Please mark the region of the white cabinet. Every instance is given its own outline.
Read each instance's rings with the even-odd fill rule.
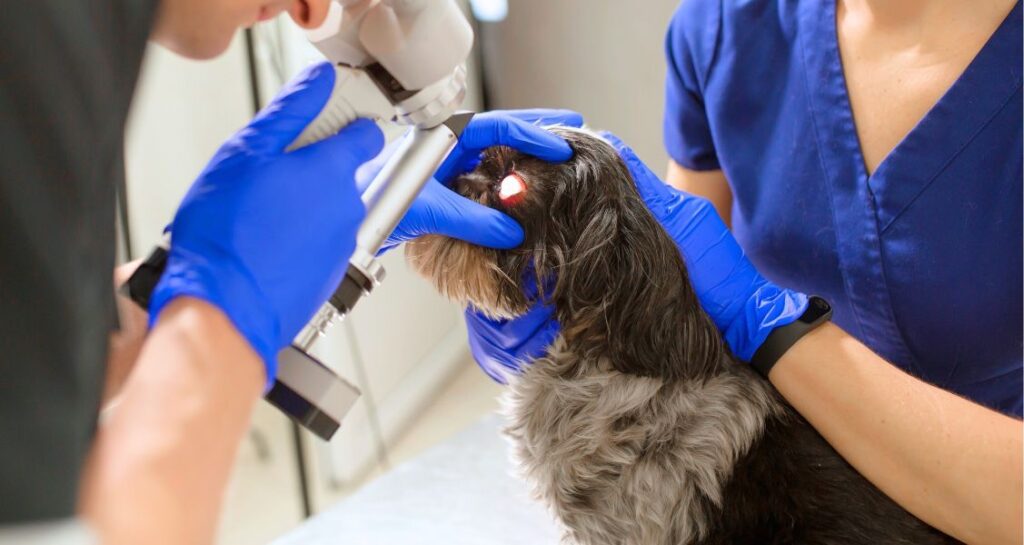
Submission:
[[[434,293],[428,284],[406,268],[399,251],[395,251],[384,258],[389,277],[372,295],[359,303],[345,323],[335,327],[316,347],[315,353],[360,387],[364,394],[327,448],[318,449],[329,462],[327,478],[332,486],[346,486],[366,473],[382,454],[379,450],[382,442],[386,451],[466,360],[468,352],[465,331],[460,311]]]

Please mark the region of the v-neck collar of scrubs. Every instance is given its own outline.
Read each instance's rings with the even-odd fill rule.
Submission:
[[[893,314],[883,260],[883,238],[886,232],[942,172],[1014,96],[1021,85],[1021,67],[1016,61],[1021,42],[1021,3],[1016,5],[965,70],[908,134],[884,159],[872,175],[867,172],[850,104],[837,38],[835,0],[805,2],[799,16],[806,88],[818,154],[825,177],[824,188],[828,191],[835,225],[838,258],[844,284],[863,338],[890,338],[892,353],[884,355],[905,362],[913,362]]]
[[[873,173],[868,174],[853,115],[839,49],[836,25],[836,0],[805,3],[808,7],[802,15],[811,38],[803,40],[806,65],[812,84],[810,90],[816,116],[822,121],[818,126],[834,128],[833,134],[818,133],[824,148],[835,150],[847,158],[846,172],[867,184],[877,207],[879,227],[883,233],[1013,96],[1022,83],[1022,67],[1013,62],[1015,50],[1022,46],[1021,26],[1013,23],[1021,18],[1021,2],[1018,2],[963,72],[902,140],[886,155]]]

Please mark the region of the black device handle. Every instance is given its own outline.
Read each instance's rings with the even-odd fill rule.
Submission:
[[[133,273],[129,279],[121,286],[120,291],[143,309],[148,311],[150,298],[167,265],[168,252],[165,247],[157,246]]]
[[[347,393],[353,403],[359,394],[358,390],[339,377],[328,367],[298,347],[292,345],[283,349],[279,356],[279,376],[264,398],[295,421],[324,440],[329,440],[340,426],[340,419],[351,405],[332,403],[330,409],[324,408],[325,396],[338,395],[339,391]],[[165,247],[157,246],[119,289],[125,295],[142,308],[148,311],[151,295],[166,268],[169,254]],[[291,376],[290,370],[302,369],[301,375]],[[286,364],[292,367],[284,369]]]

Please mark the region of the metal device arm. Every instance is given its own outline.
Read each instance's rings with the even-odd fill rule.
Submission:
[[[357,243],[344,278],[328,302],[324,304],[297,339],[296,346],[308,351],[333,323],[351,311],[359,299],[373,291],[384,279],[385,271],[376,256],[387,237],[394,229],[421,190],[454,147],[473,114],[469,112],[454,114],[441,125],[427,129],[414,128],[405,137],[399,147],[364,192],[363,200],[367,208],[367,215],[357,233]]]
[[[412,127],[401,145],[363,195],[368,214],[357,233],[357,245],[342,283],[291,345],[278,354],[278,378],[265,398],[319,437],[330,440],[360,392],[307,352],[333,321],[349,312],[359,299],[373,290],[384,277],[384,271],[374,256],[424,186],[455,145],[472,114],[455,114],[465,95],[465,69],[462,64],[472,48],[472,30],[453,0],[334,0],[323,25],[307,33],[307,37],[336,67],[334,90],[320,113],[289,147],[289,151],[333,135],[358,117],[368,117],[382,125],[397,124]],[[142,307],[147,309],[149,296],[163,272],[169,241],[165,239],[122,288]]]

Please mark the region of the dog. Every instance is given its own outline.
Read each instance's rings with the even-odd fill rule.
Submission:
[[[445,296],[495,319],[518,317],[538,301],[552,305],[562,332],[546,352],[510,380],[506,403],[515,458],[526,479],[565,527],[563,542],[581,545],[742,544],[935,544],[958,543],[903,510],[855,471],[782,399],[768,382],[731,354],[709,317],[701,309],[677,246],[646,208],[623,161],[609,143],[586,129],[549,127],[571,145],[575,156],[566,163],[548,163],[502,146],[486,149],[477,168],[453,180],[453,191],[510,215],[524,227],[525,241],[518,249],[494,250],[435,235],[424,237],[407,245],[407,261]],[[509,175],[522,186],[510,192],[504,186]]]

